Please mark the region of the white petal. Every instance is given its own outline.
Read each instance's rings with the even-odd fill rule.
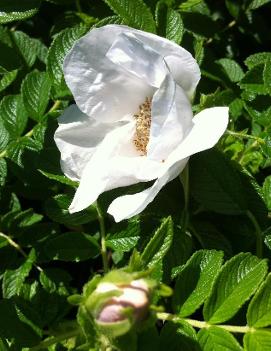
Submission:
[[[106,55],[112,62],[120,66],[140,79],[145,81],[147,84],[158,88],[163,80],[168,71],[166,64],[161,55],[160,55],[149,46],[140,40],[132,33],[124,32],[117,37],[108,51]]]
[[[108,124],[104,123],[100,123],[81,112],[76,105],[70,105],[58,120],[59,126],[56,131],[54,137],[57,146],[61,153],[61,166],[65,175],[71,179],[75,180],[79,180],[85,166],[91,158],[96,149],[97,145],[101,142],[107,133],[120,126],[120,123]]]
[[[106,55],[115,40],[122,32],[127,31],[126,27],[116,26],[107,26],[92,30],[86,35],[77,41],[71,50],[65,58],[63,67],[66,82],[70,89],[79,108],[85,113],[93,118],[107,122],[118,121],[124,117],[128,119],[131,115],[137,111],[139,105],[145,100],[146,96],[151,96],[155,89],[147,84],[147,83],[131,74],[123,67],[112,62]]]
[[[205,109],[198,114],[193,118],[194,125],[190,132],[184,140],[176,150],[174,150],[164,164],[164,169],[153,185],[153,186],[139,193],[132,195],[128,195],[119,197],[112,202],[108,209],[108,211],[114,218],[116,222],[129,218],[143,211],[150,202],[152,202],[155,197],[164,185],[179,175],[185,166],[188,160],[189,156],[212,147],[216,144],[226,129],[228,122],[228,107],[213,107],[215,108]]]
[[[170,181],[176,177],[177,177],[184,168],[188,160],[187,158],[176,163],[170,168],[165,170],[161,176],[157,179],[151,187],[141,192],[131,195],[120,196],[113,201],[110,205],[107,212],[113,216],[115,221],[118,222],[132,217],[142,212],[146,208],[148,204],[152,202],[161,189]]]
[[[192,155],[199,152],[212,148],[218,141],[223,134],[227,127],[228,122],[229,118],[228,111],[229,111],[228,107],[212,107],[204,110],[197,114],[193,119],[194,125],[190,132],[181,144],[172,153],[168,158],[165,163],[169,165],[173,164],[177,161],[183,159]]]
[[[186,95],[181,87],[177,85],[169,73],[165,78],[159,90],[154,94],[152,102],[152,117],[149,142],[147,148],[147,154],[148,158],[159,161],[165,160],[168,156],[183,140],[193,126],[192,119],[193,116],[191,104]]]
[[[84,169],[79,186],[69,210],[71,213],[79,211],[87,207],[95,201],[102,192],[112,189],[137,183],[143,181],[147,181],[155,179],[161,172],[161,167],[163,167],[161,163],[149,160],[145,157],[138,156],[138,154],[132,143],[132,139],[134,135],[134,123],[129,123],[116,129],[112,133],[108,133]]]

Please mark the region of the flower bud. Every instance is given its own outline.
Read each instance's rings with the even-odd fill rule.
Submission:
[[[86,301],[86,307],[88,311],[92,316],[99,329],[104,333],[113,337],[119,336],[124,334],[130,330],[135,325],[148,317],[148,311],[150,303],[150,289],[147,283],[144,279],[136,279],[132,280],[129,274],[130,279],[126,279],[115,282],[102,280]]]

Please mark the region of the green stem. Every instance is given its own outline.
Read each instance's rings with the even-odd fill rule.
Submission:
[[[76,0],[75,2],[77,11],[81,13],[83,12],[82,9],[80,2],[80,0]]]
[[[161,312],[163,313],[157,313],[157,315],[158,319],[171,321],[177,323],[183,321],[184,321],[194,327],[199,329],[212,327],[212,325],[204,321],[200,321],[192,319],[178,317],[178,316],[167,313]],[[215,326],[234,333],[245,333],[254,331],[254,328],[252,328],[248,326],[244,326],[224,325],[215,325]]]
[[[106,235],[104,218],[101,210],[97,202],[96,201],[96,206],[100,228],[101,246],[101,253],[103,265],[104,272],[106,273],[108,270],[107,250],[106,247]]]
[[[255,229],[256,241],[256,255],[260,258],[262,258],[263,252],[263,242],[262,231],[255,217],[252,213],[251,211],[247,210],[246,213],[247,217],[249,218]]]
[[[38,345],[33,347],[28,350],[30,351],[36,351],[44,349],[47,349],[48,347],[53,345],[61,341],[69,339],[75,337],[80,333],[79,329],[77,329],[59,335],[54,337],[49,337],[51,338],[46,339],[38,344]]]
[[[187,164],[183,171],[180,175],[180,180],[183,186],[184,193],[184,197],[185,203],[181,221],[181,225],[184,230],[186,229],[189,219],[188,207],[189,205],[189,165],[187,162]]]
[[[61,100],[56,100],[53,105],[48,112],[49,113],[51,113],[58,109],[58,108],[61,104]]]
[[[4,238],[9,244],[19,252],[20,252],[20,253],[23,257],[28,258],[28,256],[20,246],[7,235],[3,233],[0,232],[0,237]],[[41,272],[44,270],[39,266],[37,264],[33,263],[34,266]]]
[[[239,138],[246,139],[248,139],[256,141],[260,144],[265,144],[265,141],[261,138],[255,136],[242,133],[236,132],[230,130],[226,130],[226,134]]]

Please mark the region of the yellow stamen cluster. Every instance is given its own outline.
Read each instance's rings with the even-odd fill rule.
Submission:
[[[143,156],[147,154],[147,145],[149,141],[150,130],[151,122],[151,102],[152,102],[151,98],[147,97],[144,102],[139,107],[139,111],[133,116],[136,120],[136,129],[135,136],[133,141],[136,148],[141,154]]]

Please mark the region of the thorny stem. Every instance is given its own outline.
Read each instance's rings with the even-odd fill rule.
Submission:
[[[239,138],[246,139],[250,139],[256,141],[260,144],[265,144],[265,142],[262,138],[255,136],[242,133],[238,132],[235,132],[230,130],[226,130],[226,134]]]
[[[97,202],[96,203],[96,208],[98,216],[98,219],[100,227],[101,245],[101,253],[103,265],[104,272],[106,273],[108,270],[107,250],[106,247],[106,238],[105,240],[106,235],[104,219],[102,212]]]
[[[262,231],[255,217],[252,213],[251,211],[247,210],[246,213],[247,217],[249,218],[255,229],[256,241],[256,255],[260,258],[262,257],[263,251],[263,242]]]
[[[59,335],[54,337],[51,337],[42,341],[38,345],[33,347],[28,350],[30,351],[35,351],[47,349],[48,347],[53,345],[61,341],[69,339],[77,336],[80,332],[79,328],[74,330],[70,331]]]
[[[20,252],[20,254],[26,258],[28,258],[28,256],[20,246],[7,235],[3,233],[0,232],[0,237],[1,237],[7,240],[7,242],[19,252]],[[33,263],[34,266],[41,272],[44,270],[39,266],[37,264]]]
[[[171,321],[177,323],[183,321],[187,322],[189,324],[194,327],[199,329],[212,327],[212,325],[204,321],[200,321],[192,319],[184,318],[180,318],[177,316],[172,314],[161,312],[163,313],[157,313],[157,318],[163,320]],[[254,331],[254,328],[248,326],[244,326],[224,325],[215,325],[215,326],[234,333],[245,333]]]

